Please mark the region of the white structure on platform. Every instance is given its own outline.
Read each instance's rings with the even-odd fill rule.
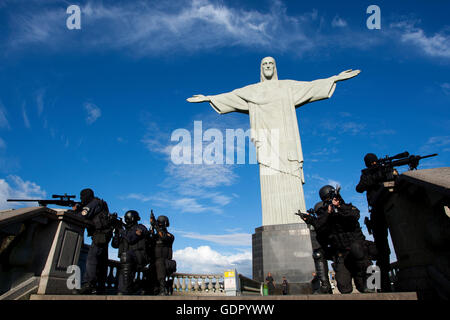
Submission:
[[[275,60],[271,57],[267,57],[261,60],[261,81],[257,83],[222,94],[209,96],[196,95],[186,100],[190,102],[209,102],[218,113],[240,112],[250,114],[251,138],[256,147],[260,173],[263,225],[297,223],[301,220],[293,214],[299,210],[306,211],[303,191],[304,178],[303,171],[303,157],[296,113],[296,108],[307,103],[328,98],[333,94],[337,81],[347,80],[359,74],[359,70],[348,70],[330,78],[317,80],[309,82],[289,80],[278,80]]]

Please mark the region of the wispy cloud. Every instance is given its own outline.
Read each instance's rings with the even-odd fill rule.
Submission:
[[[176,233],[186,238],[202,240],[222,245],[227,246],[251,246],[252,243],[251,234],[245,233],[239,233],[217,234],[202,234],[191,232],[177,231]]]
[[[433,152],[433,153],[439,150],[446,152],[450,151],[450,136],[433,136],[428,139],[424,146],[421,147],[420,151],[423,152]]]
[[[342,185],[339,181],[329,178],[324,178],[317,174],[312,174],[307,176],[317,183],[318,182],[323,185],[330,185],[334,187],[338,186],[342,186]]]
[[[346,46],[366,46],[370,41],[347,41],[349,35],[332,34],[320,31],[323,19],[316,10],[300,14],[290,15],[285,5],[281,1],[275,0],[267,10],[246,9],[214,0],[181,0],[174,2],[151,2],[145,1],[110,3],[106,5],[97,1],[88,1],[86,5],[81,6],[82,18],[82,29],[75,32],[67,30],[62,22],[68,17],[63,6],[46,6],[45,10],[39,7],[14,14],[9,22],[11,31],[9,39],[6,43],[6,47],[17,49],[29,45],[42,44],[54,50],[61,50],[61,43],[69,44],[68,39],[73,39],[77,46],[86,50],[103,50],[107,49],[132,51],[136,56],[154,55],[174,51],[195,51],[213,49],[224,47],[244,47],[280,51],[291,51],[293,47],[297,53],[306,52],[340,38],[336,43]],[[336,16],[332,24],[339,27],[346,26],[346,21]]]
[[[10,129],[10,127],[9,123],[7,119],[6,112],[5,108],[1,100],[0,101],[0,128],[3,128]]]
[[[418,21],[410,21],[406,20],[390,24],[390,27],[398,30],[401,42],[417,47],[422,53],[431,57],[450,58],[450,33],[448,28],[433,34],[434,35],[427,35],[423,28],[417,27]]]
[[[177,262],[177,272],[194,273],[221,274],[226,270],[236,268],[238,272],[250,277],[252,273],[252,255],[251,250],[240,250],[235,253],[221,253],[212,249],[210,246],[201,246],[197,248],[187,247],[183,249],[177,250],[173,253],[174,258]]]
[[[141,141],[146,149],[152,152],[163,155],[168,164],[165,169],[166,177],[161,183],[161,188],[159,193],[150,195],[133,193],[127,195],[127,199],[135,199],[141,201],[152,201],[157,204],[168,206],[180,212],[193,213],[205,213],[222,214],[224,206],[228,205],[233,200],[234,196],[227,195],[217,189],[232,185],[237,181],[238,177],[234,172],[234,166],[230,165],[216,164],[174,164],[171,159],[171,150],[175,143],[170,141],[171,137],[171,130],[167,128],[162,129],[150,114],[146,114],[142,117],[150,119],[144,123],[147,129],[145,134]],[[227,120],[221,122],[213,121],[208,115],[202,118],[203,131],[212,128],[225,132]],[[193,144],[194,132],[187,129],[191,136],[192,148]],[[204,142],[203,147],[209,143]]]
[[[87,102],[84,104],[84,108],[87,113],[86,122],[86,123],[90,125],[94,123],[101,115],[101,111],[99,107],[93,103]]]
[[[335,27],[345,27],[347,26],[347,22],[343,19],[336,15],[333,19],[331,23],[332,26]]]
[[[9,198],[42,198],[46,196],[46,192],[42,190],[40,186],[33,182],[25,181],[18,176],[13,175],[9,175],[4,179],[0,179],[0,209],[5,209],[15,207],[20,205],[23,206],[23,204],[14,203],[5,201]],[[30,205],[36,205],[35,203]]]
[[[39,116],[43,113],[44,109],[44,101],[45,89],[39,89],[36,93],[36,102],[38,114]]]
[[[22,114],[24,121],[25,127],[29,128],[31,127],[28,116],[26,110],[25,105],[26,107],[25,101],[22,105]]]
[[[0,149],[6,149],[6,144],[4,140],[0,137]]]
[[[342,134],[345,133],[354,134],[352,135],[358,134],[366,128],[366,125],[363,123],[352,121],[339,121],[323,120],[322,123],[322,128],[326,129],[327,130]]]
[[[445,93],[443,94],[450,95],[450,83],[442,83],[440,86],[442,90]]]

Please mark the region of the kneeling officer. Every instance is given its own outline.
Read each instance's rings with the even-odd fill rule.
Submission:
[[[130,210],[125,213],[125,224],[120,228],[116,228],[112,242],[112,247],[119,249],[120,267],[119,273],[118,290],[118,295],[133,293],[133,282],[136,271],[144,267],[148,262],[148,258],[146,252],[146,241],[148,234],[147,228],[143,225],[137,223],[140,219],[139,213],[134,210]]]

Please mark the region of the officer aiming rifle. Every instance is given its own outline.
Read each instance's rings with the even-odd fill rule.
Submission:
[[[67,195],[67,193],[63,194],[65,195],[55,195],[57,194],[52,195],[52,199],[7,199],[8,202],[37,202],[39,206],[56,205],[66,207],[78,208],[81,204],[81,202],[77,202],[71,199],[73,199],[77,197],[74,195]]]
[[[317,213],[319,209],[323,207],[323,202],[318,202],[314,208],[308,209],[306,213],[299,211],[294,215],[298,215],[307,224],[310,231],[311,244],[313,249],[312,255],[315,266],[315,270],[314,277],[311,283],[312,287],[314,293],[331,294],[332,290],[328,275],[327,255],[328,247],[328,233],[322,231],[319,220],[323,220]]]
[[[391,157],[387,155],[383,158],[378,158],[373,154],[367,154],[366,156],[368,159],[368,163],[366,163],[367,168],[362,170],[362,174],[368,175],[372,175],[376,179],[380,181],[391,181],[395,180],[395,176],[398,176],[398,173],[395,167],[406,165],[408,164],[409,170],[416,170],[419,164],[419,161],[423,159],[432,157],[437,156],[437,153],[424,156],[415,155],[411,155],[406,151]]]
[[[406,151],[391,157],[387,156],[379,159],[375,154],[369,153],[365,155],[364,160],[366,167],[362,172],[359,183],[356,187],[356,192],[361,193],[366,192],[367,199],[370,213],[370,218],[366,217],[364,221],[367,227],[369,234],[373,234],[377,251],[377,264],[380,268],[381,272],[381,290],[384,292],[391,291],[391,287],[389,278],[390,260],[390,249],[388,241],[388,227],[384,212],[383,201],[383,195],[385,191],[385,182],[394,182],[399,175],[395,167],[408,165],[409,170],[416,170],[419,164],[420,160],[436,156],[438,154],[432,154],[424,156],[411,155]]]

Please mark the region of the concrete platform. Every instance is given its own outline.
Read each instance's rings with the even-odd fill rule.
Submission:
[[[403,292],[399,293],[387,293],[365,294],[356,293],[352,294],[315,295],[292,295],[284,296],[280,295],[268,296],[239,296],[235,297],[231,296],[169,296],[122,296],[112,295],[108,296],[94,295],[31,295],[30,300],[85,300],[110,301],[119,300],[153,301],[164,300],[175,301],[179,300],[194,301],[205,300],[210,301],[214,300],[231,301],[258,301],[275,300],[279,301],[300,300],[309,300],[313,301],[322,300],[417,300],[417,294],[414,292]]]

